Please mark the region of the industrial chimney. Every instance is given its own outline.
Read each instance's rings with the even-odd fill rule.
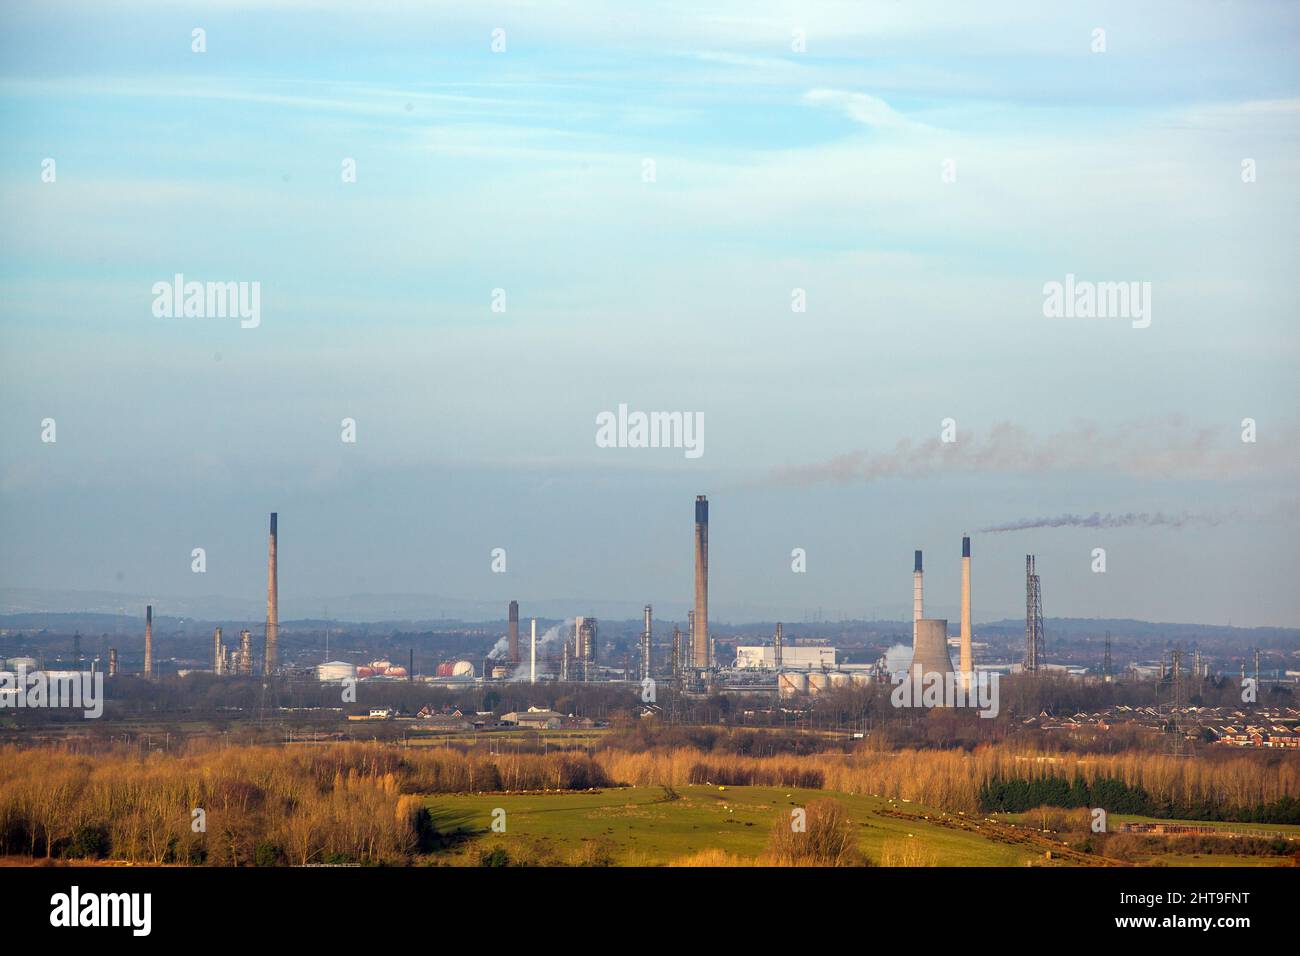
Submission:
[[[923,585],[922,550],[916,550],[914,554],[914,612],[913,635],[913,645],[916,646],[918,628],[917,624],[923,618]]]
[[[520,662],[519,649],[519,606],[517,601],[513,600],[509,602],[508,617],[508,653],[511,664],[516,665]]]
[[[223,673],[224,653],[222,642],[222,627],[216,627],[214,631],[213,658],[213,673],[219,676]]]
[[[144,676],[147,678],[152,676],[153,672],[152,620],[152,606],[147,604],[146,613],[145,646],[144,653]]]
[[[266,633],[264,652],[263,673],[267,675],[274,674],[277,668],[278,638],[278,584],[277,561],[277,513],[271,513],[270,517]]]
[[[775,624],[774,647],[774,663],[775,669],[779,671],[782,667],[783,649],[783,624],[779,622]]]
[[[650,678],[652,666],[651,652],[652,638],[652,606],[648,604],[644,606],[644,623],[640,651],[640,667],[642,680]]]
[[[530,684],[536,684],[536,655],[537,645],[536,620],[534,617],[531,621],[530,662]]]
[[[696,497],[694,538],[695,574],[695,594],[692,633],[693,667],[702,670],[709,668],[708,587],[708,502],[706,496],[700,495]]]
[[[968,691],[971,685],[973,670],[971,604],[971,561],[970,538],[964,534],[962,541],[962,576],[961,609],[960,658],[960,670],[963,685]]]
[[[117,648],[110,648],[108,662],[108,676],[113,677],[117,676],[118,662]]]

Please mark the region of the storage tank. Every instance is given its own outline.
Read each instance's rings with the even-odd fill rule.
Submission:
[[[386,674],[393,666],[391,662],[385,659],[381,659],[370,662],[370,668],[374,674]]]
[[[871,682],[871,678],[869,673],[863,672],[852,672],[851,677],[853,686],[858,687],[867,687]]]
[[[450,678],[453,674],[454,662],[442,662],[437,665],[436,672],[436,676],[442,678]]]
[[[399,665],[388,667],[384,673],[385,676],[393,678],[400,678],[404,679],[409,675],[406,667]]]
[[[29,657],[13,657],[8,659],[8,666],[12,671],[25,670],[33,673],[37,668],[37,662],[35,658]]]
[[[356,678],[366,678],[374,676],[374,669],[368,666],[358,666],[356,670]]]
[[[808,687],[808,675],[802,672],[786,671],[779,674],[778,679],[779,693],[782,698],[787,698],[801,696],[807,693]]]
[[[851,686],[852,682],[852,678],[850,674],[846,672],[832,672],[829,674],[830,686],[833,689],[842,689]]]
[[[807,674],[808,692],[811,696],[826,692],[829,688],[830,684],[829,676],[824,672],[818,672],[814,671]]]
[[[321,681],[337,681],[354,678],[357,672],[357,668],[352,663],[337,661],[317,665],[317,678]]]
[[[491,677],[498,680],[505,679],[509,677],[512,669],[506,665],[496,665],[492,667],[491,673]]]
[[[472,662],[465,660],[461,660],[454,663],[452,670],[451,676],[465,678],[474,678],[476,671]]]

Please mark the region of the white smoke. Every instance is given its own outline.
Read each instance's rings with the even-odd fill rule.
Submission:
[[[560,624],[554,625],[538,637],[536,654],[538,661],[539,672],[545,657],[559,654],[559,644],[567,638],[576,622],[573,617]],[[508,680],[521,682],[530,678],[530,651],[531,633],[520,635],[520,655],[522,659]],[[508,642],[508,638],[502,638],[493,649],[494,652],[500,649],[504,650]]]
[[[886,668],[890,675],[905,675],[912,658],[913,648],[909,645],[900,643],[892,646],[884,653]]]

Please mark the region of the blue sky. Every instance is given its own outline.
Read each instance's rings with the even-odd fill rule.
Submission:
[[[977,620],[1022,612],[1024,552],[1037,552],[1048,615],[1297,625],[1297,341],[1294,311],[1300,141],[1296,7],[1284,3],[876,4],[346,4],[7,4],[0,14],[0,529],[0,585],[175,595],[258,595],[266,512],[281,512],[285,615],[316,613],[330,595],[393,591],[496,600],[647,603],[681,615],[689,598],[692,496],[707,492],[714,506],[712,601],[720,617],[908,614],[912,549],[926,549],[934,613],[955,614],[960,533],[1040,515],[1145,512],[1192,516],[1184,527],[1065,528],[976,536]],[[256,330],[227,319],[154,319],[151,286],[179,272],[192,279],[261,282],[263,320]],[[1065,277],[1153,283],[1153,324],[1043,318],[1042,286]],[[595,447],[595,415],[618,406],[704,413],[707,453]],[[929,451],[947,417],[957,420],[958,447]],[[808,550],[808,574],[790,573],[791,548]],[[190,573],[190,550],[207,548],[208,573]],[[506,575],[489,572],[492,547],[510,554]],[[339,442],[341,418],[357,419],[357,444]],[[1107,574],[1091,573],[1092,548],[1107,548]],[[1258,421],[1258,443],[1239,441],[1244,417]],[[57,420],[58,443],[39,441],[43,418]],[[808,312],[790,312],[793,288],[806,289]],[[507,312],[490,311],[494,288],[507,290]],[[1241,182],[1242,159],[1256,160],[1257,182]],[[206,30],[206,53],[191,52],[193,28]],[[341,182],[343,159],[356,160],[357,182]],[[1106,30],[1106,53],[1090,52],[1096,27]],[[44,159],[57,161],[57,181],[41,182]]]

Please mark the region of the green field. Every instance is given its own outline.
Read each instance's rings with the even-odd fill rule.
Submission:
[[[449,835],[448,845],[437,857],[437,862],[476,866],[484,853],[501,846],[515,862],[581,863],[595,860],[621,865],[663,865],[705,850],[718,849],[745,862],[755,862],[767,845],[773,822],[812,800],[832,796],[841,802],[859,835],[859,847],[869,860],[943,866],[1016,866],[1046,863],[1045,854],[1036,847],[1019,846],[921,819],[896,819],[879,812],[904,809],[909,814],[939,815],[910,804],[903,807],[880,798],[785,788],[759,787],[717,787],[700,785],[679,788],[635,787],[576,793],[438,795],[426,800],[438,831]],[[497,808],[505,809],[506,833],[491,833],[492,812]]]

